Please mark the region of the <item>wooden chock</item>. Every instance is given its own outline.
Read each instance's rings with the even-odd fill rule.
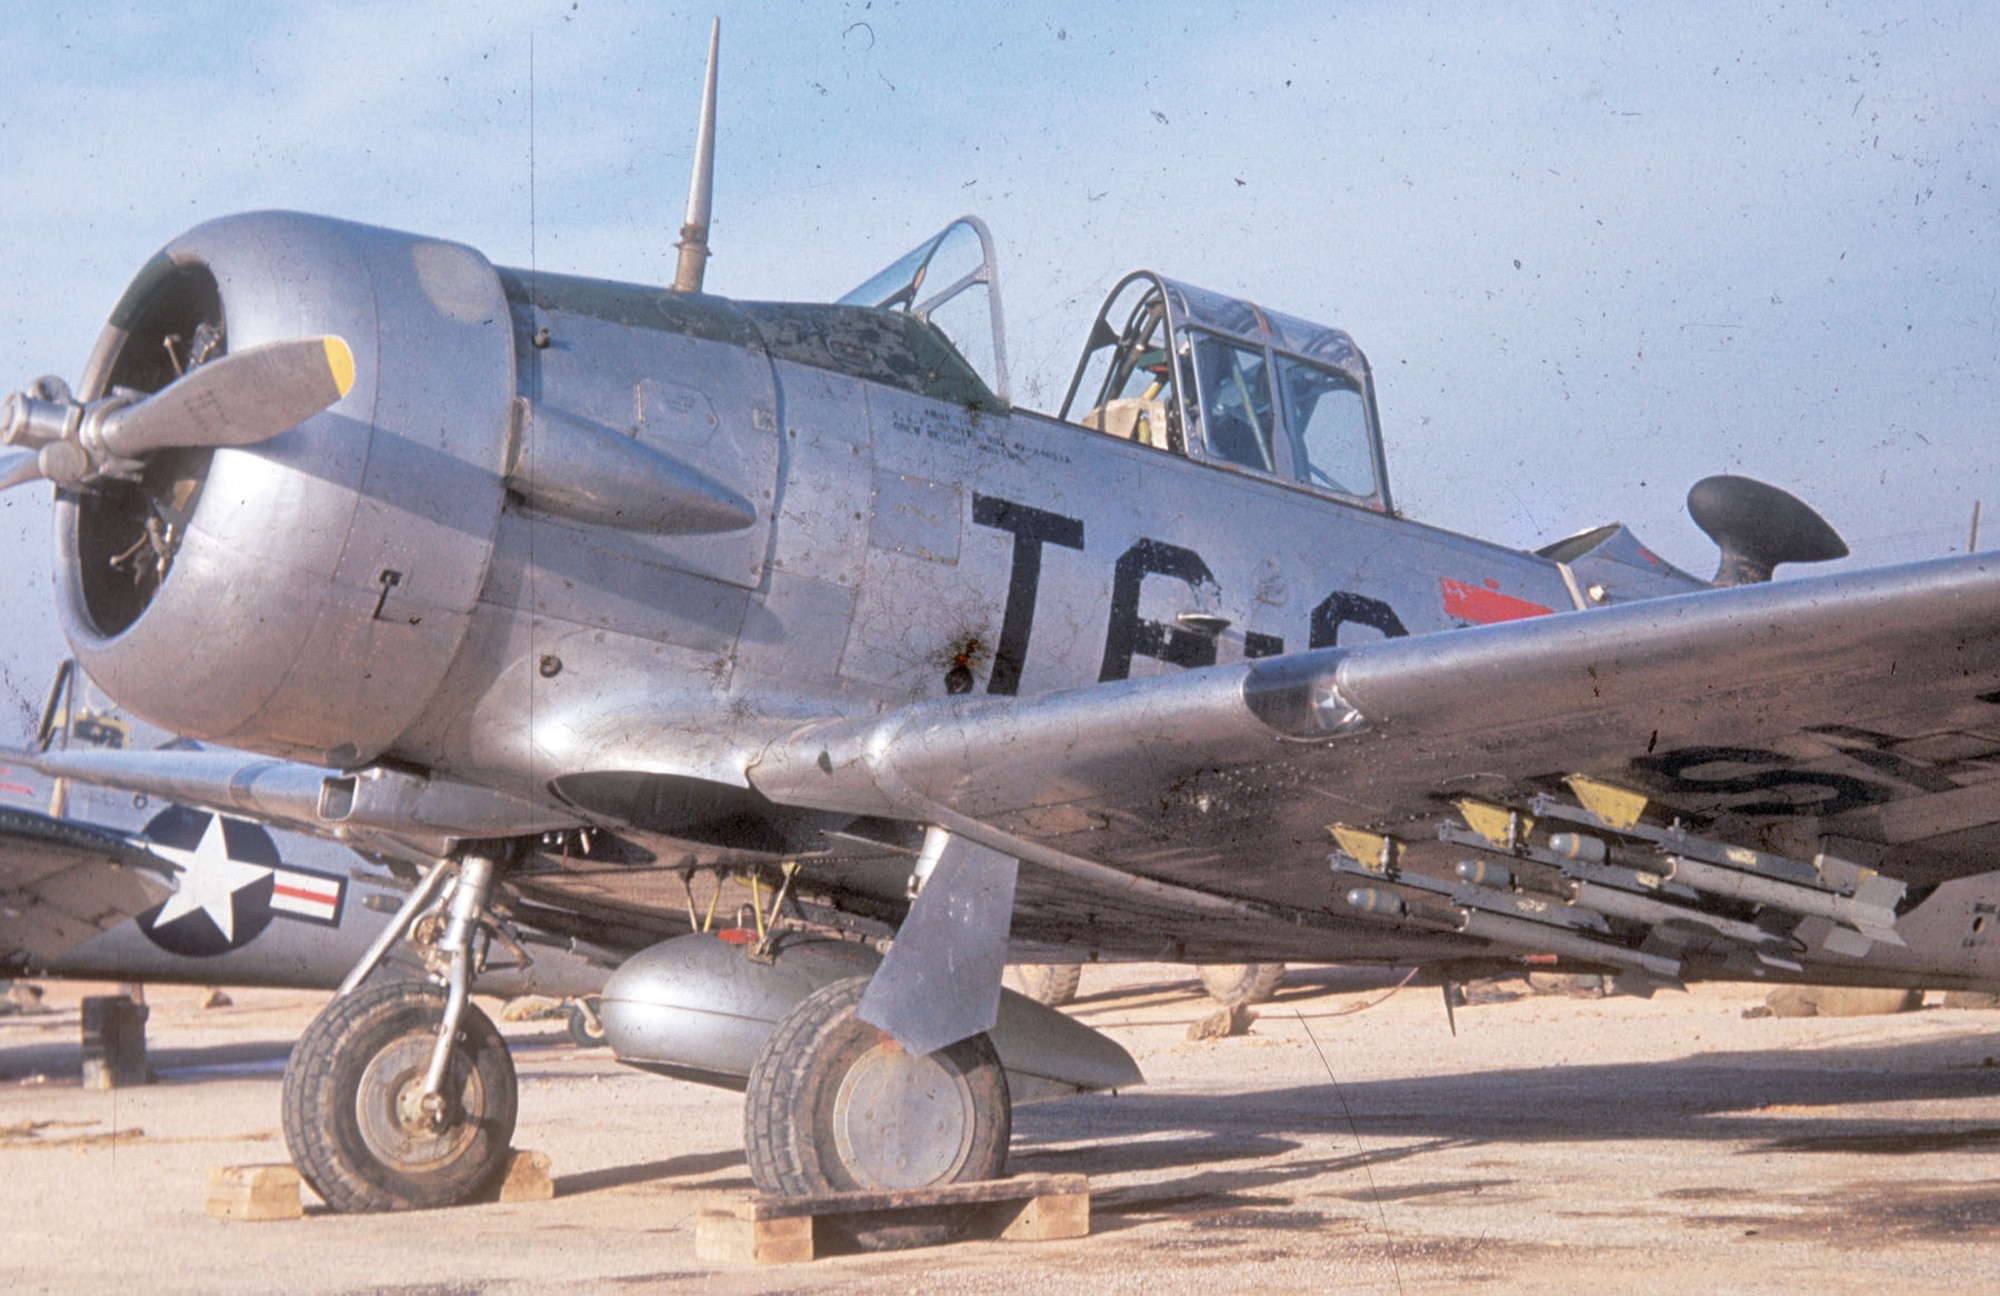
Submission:
[[[774,1215],[760,1209],[759,1197],[733,1194],[709,1194],[702,1201],[696,1224],[696,1259],[714,1264],[788,1264],[809,1261],[815,1257],[812,1217],[808,1214]]]
[[[303,1216],[299,1173],[290,1163],[213,1167],[208,1171],[206,1213],[213,1218],[235,1221],[259,1221],[297,1219]]]
[[[146,1044],[146,1022],[150,1009],[124,995],[88,996],[81,1001],[81,1047],[83,1088],[103,1090],[144,1085],[149,1079]]]
[[[1086,1183],[1071,1190],[1058,1189],[1030,1197],[1000,1234],[1001,1239],[1042,1241],[1083,1237],[1089,1235],[1090,1213],[1090,1196]]]
[[[1083,1175],[1025,1175],[1010,1179],[971,1182],[925,1189],[843,1192],[792,1198],[740,1193],[709,1194],[703,1198],[696,1224],[696,1256],[706,1263],[771,1265],[812,1260],[818,1252],[814,1226],[825,1217],[837,1215],[852,1225],[857,1218],[880,1212],[907,1218],[918,1213],[939,1219],[963,1219],[969,1236],[1018,1240],[1053,1240],[1086,1236],[1089,1230],[1089,1185]]]
[[[498,1187],[497,1200],[504,1203],[549,1200],[555,1195],[550,1156],[543,1152],[514,1149],[510,1151],[507,1169]]]

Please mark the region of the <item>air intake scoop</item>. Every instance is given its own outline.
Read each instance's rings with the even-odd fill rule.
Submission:
[[[1722,556],[1712,584],[1721,587],[1769,581],[1778,563],[1828,561],[1844,557],[1850,552],[1841,537],[1817,512],[1788,492],[1748,478],[1720,474],[1698,481],[1689,492],[1686,503],[1691,518],[1719,547]]]

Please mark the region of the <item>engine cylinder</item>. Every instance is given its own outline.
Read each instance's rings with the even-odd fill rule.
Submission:
[[[512,428],[516,377],[510,316],[497,273],[480,253],[457,244],[329,219],[268,211],[211,221],[179,237],[140,272],[109,320],[79,387],[86,400],[117,386],[157,391],[191,363],[267,341],[331,333],[346,339],[356,361],[354,385],[338,403],[259,446],[153,454],[136,479],[58,498],[59,595],[65,633],[82,667],[121,704],[159,726],[186,735],[334,765],[356,765],[390,748],[423,708],[464,639],[491,560]]]

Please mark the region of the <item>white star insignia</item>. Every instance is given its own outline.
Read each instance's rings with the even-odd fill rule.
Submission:
[[[227,941],[233,944],[233,899],[236,892],[270,875],[270,869],[237,861],[228,856],[221,815],[211,815],[207,828],[193,851],[152,843],[151,851],[180,867],[177,890],[165,903],[152,923],[155,929],[198,910],[208,914]]]

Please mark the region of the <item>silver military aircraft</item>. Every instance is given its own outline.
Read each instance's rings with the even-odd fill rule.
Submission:
[[[1122,1052],[999,989],[1003,961],[1097,958],[1410,962],[1460,968],[1551,957],[1641,991],[1715,977],[1967,988],[2000,985],[1992,870],[2000,823],[2000,571],[1983,555],[1769,583],[1773,566],[1843,555],[1834,529],[1786,493],[1732,476],[1698,483],[1689,508],[1723,551],[1713,582],[1676,570],[1615,524],[1525,554],[1403,518],[1395,509],[1367,359],[1344,331],[1141,270],[1086,325],[1077,372],[1053,413],[1011,403],[998,286],[983,226],[960,221],[839,304],[740,302],[703,294],[714,57],[677,280],[667,289],[505,268],[452,241],[280,211],[211,220],[169,242],[120,299],[75,388],[43,378],[5,406],[3,480],[54,484],[61,617],[77,659],[121,705],[171,730],[261,753],[69,751],[31,758],[45,772],[213,807],[428,861],[387,936],[425,947],[441,984],[362,985],[379,942],[296,1048],[283,1088],[286,1141],[309,1182],[343,1211],[444,1205],[473,1195],[501,1166],[517,1114],[512,1064],[465,991],[483,952],[529,906],[546,927],[653,938],[606,985],[604,1022],[621,1057],[659,1072],[743,1086],[750,1172],[768,1192],[919,1186],[999,1174],[1015,1100],[1136,1080]],[[722,875],[750,894],[727,939],[682,930],[702,906],[691,880]]]

